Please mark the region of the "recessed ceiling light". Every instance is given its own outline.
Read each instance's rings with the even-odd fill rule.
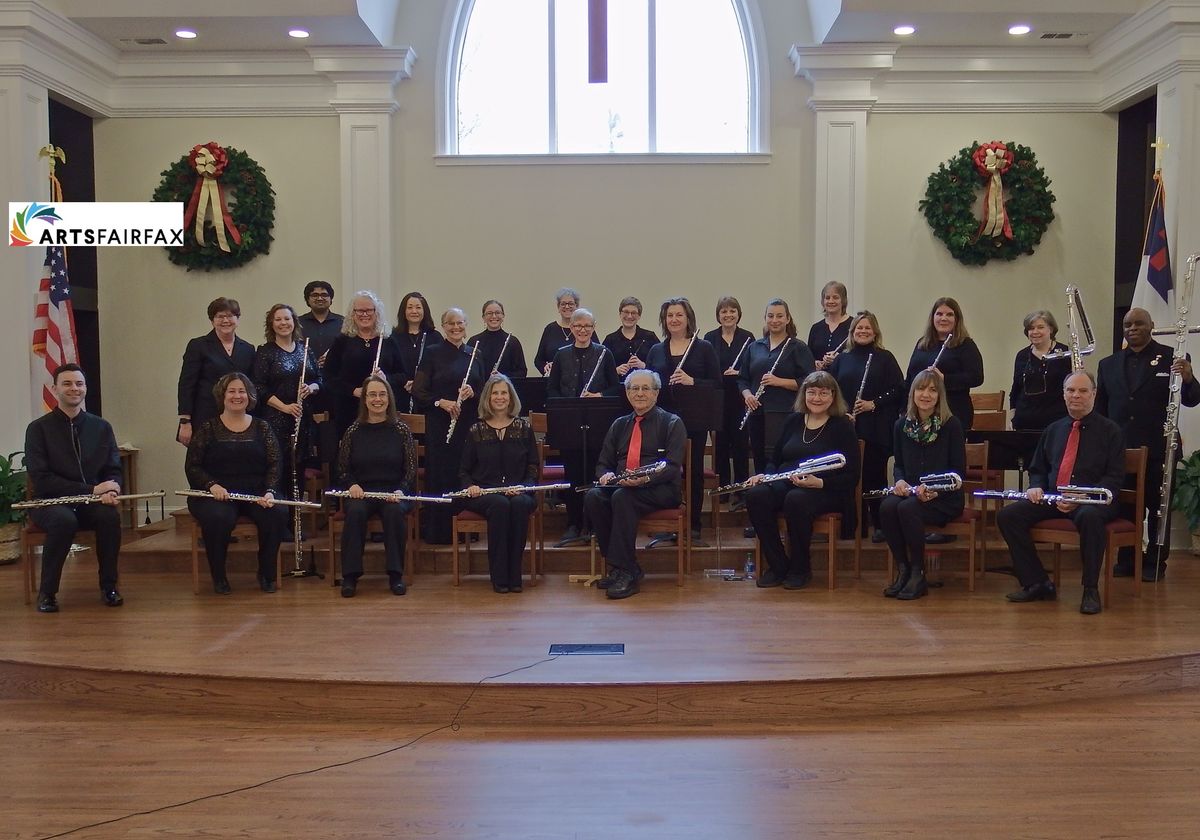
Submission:
[[[288,31],[288,35],[291,37],[301,39],[310,37],[310,34],[307,30],[299,28],[293,28]]]
[[[893,30],[894,34],[900,36],[908,36],[914,34],[916,30],[915,26],[909,25],[898,25]]]
[[[1008,31],[1010,35],[1019,36],[1028,34],[1031,30],[1030,25],[1021,24],[1017,24],[1009,27]]]
[[[179,29],[175,31],[176,37],[183,39],[193,39],[197,38],[197,34],[194,30],[188,29]]]

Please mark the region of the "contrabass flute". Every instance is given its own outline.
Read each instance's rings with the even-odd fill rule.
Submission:
[[[846,458],[842,453],[831,453],[801,462],[793,469],[779,473],[762,475],[756,483],[767,483],[788,480],[835,470],[845,466]],[[752,486],[752,479],[745,481],[722,486],[710,491],[710,496],[717,496],[740,491]]]
[[[929,490],[936,492],[952,492],[962,489],[962,477],[953,472],[929,474],[920,476],[918,486],[924,486]],[[861,495],[865,499],[882,498],[895,493],[895,487],[888,487],[882,489],[865,492]],[[917,487],[911,487],[915,491]]]
[[[1106,488],[1065,485],[1060,487],[1058,493],[1044,493],[1041,499],[1041,503],[1053,505],[1059,502],[1081,505],[1110,505],[1113,500],[1113,492]],[[1029,500],[1025,492],[1017,490],[980,490],[974,491],[973,496],[980,498],[990,498],[1014,500]]]
[[[1071,357],[1072,371],[1084,370],[1083,356],[1091,354],[1096,350],[1094,336],[1085,312],[1081,294],[1075,285],[1068,285],[1066,289],[1070,347],[1064,351],[1053,351],[1045,354],[1044,359],[1054,359]],[[1080,334],[1087,343],[1083,346]]]
[[[548,491],[564,489],[569,489],[571,484],[564,482],[541,485],[515,485],[481,488],[479,495],[483,495],[507,493]],[[469,498],[469,492],[464,489],[443,494],[446,499]]]
[[[864,366],[864,371],[855,399],[854,404],[850,413],[852,418],[857,415],[854,409],[858,402],[862,400],[865,392],[866,383],[873,357],[873,352],[868,354],[868,357]]]
[[[82,494],[80,495],[38,499],[11,504],[12,509],[19,510],[38,508],[60,505],[75,505],[101,503],[103,496],[99,494]],[[153,492],[119,495],[115,496],[115,501],[120,501],[155,498],[163,498],[167,492],[163,490]]]
[[[458,421],[458,414],[461,410],[462,402],[462,398],[461,393],[463,388],[467,386],[471,370],[479,348],[479,342],[476,342],[471,354],[466,371],[460,386],[458,395],[456,399],[456,413],[451,419],[445,441],[448,445],[453,435]]]
[[[268,499],[264,496],[242,493],[229,492],[225,501],[270,502],[275,505],[294,507],[306,509],[321,509],[320,504],[307,501],[278,499]],[[216,499],[211,492],[198,490],[176,490],[175,495],[186,497]]]
[[[450,499],[439,496],[431,496],[409,495],[398,490],[393,492],[364,491],[361,498],[381,500],[394,503],[402,501],[409,501],[441,504],[450,502]],[[335,498],[351,498],[350,492],[346,490],[324,490],[324,496]]]
[[[300,486],[300,462],[298,446],[303,417],[304,388],[306,376],[309,345],[309,339],[305,338],[302,353],[302,364],[297,387],[297,403],[301,410],[296,418],[291,439],[293,499],[301,499]],[[302,523],[301,508],[293,508],[293,526],[295,569],[300,570],[302,566],[303,550],[301,541]],[[381,337],[379,346],[383,346]]]
[[[1182,398],[1182,374],[1172,370],[1169,385],[1170,396],[1167,404],[1164,424],[1165,454],[1156,544],[1161,548],[1165,548],[1169,540],[1170,526],[1170,508],[1176,456],[1179,448],[1178,423]],[[1200,257],[1200,252],[1187,257],[1187,271],[1180,287],[1176,291],[1177,318],[1175,326],[1176,342],[1172,360],[1185,359],[1187,337],[1189,333],[1188,316],[1193,289],[1196,264]],[[1161,564],[1156,564],[1155,573],[1156,581]]]
[[[779,363],[782,359],[788,346],[792,339],[790,335],[781,346],[777,357],[765,376],[773,375]],[[744,429],[754,409],[748,408],[745,413],[739,426],[739,431]],[[754,400],[759,400],[763,395],[767,386],[760,381],[760,383],[754,395]]]

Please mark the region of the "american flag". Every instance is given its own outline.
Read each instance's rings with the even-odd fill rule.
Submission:
[[[51,411],[58,403],[52,390],[54,370],[62,364],[78,362],[77,339],[69,281],[63,247],[48,247],[37,298],[32,346],[33,353],[43,357],[45,364],[45,375],[40,377],[44,411]]]

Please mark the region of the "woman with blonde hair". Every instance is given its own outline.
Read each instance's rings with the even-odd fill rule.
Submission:
[[[344,319],[343,332],[335,340],[328,353],[323,371],[326,386],[331,395],[338,438],[342,436],[358,415],[362,384],[367,377],[378,374],[385,376],[395,391],[404,381],[403,367],[397,346],[389,339],[391,328],[379,296],[371,290],[361,290],[352,295],[351,310]]]

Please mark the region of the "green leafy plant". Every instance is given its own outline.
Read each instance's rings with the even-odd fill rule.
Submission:
[[[0,457],[0,525],[23,522],[24,518],[24,511],[14,510],[11,505],[26,499],[26,472],[23,466],[18,468],[17,459],[24,454],[20,452],[14,452],[6,457]]]
[[[1197,450],[1177,465],[1175,471],[1175,482],[1172,497],[1172,508],[1185,514],[1190,532],[1200,532],[1200,450]]]

